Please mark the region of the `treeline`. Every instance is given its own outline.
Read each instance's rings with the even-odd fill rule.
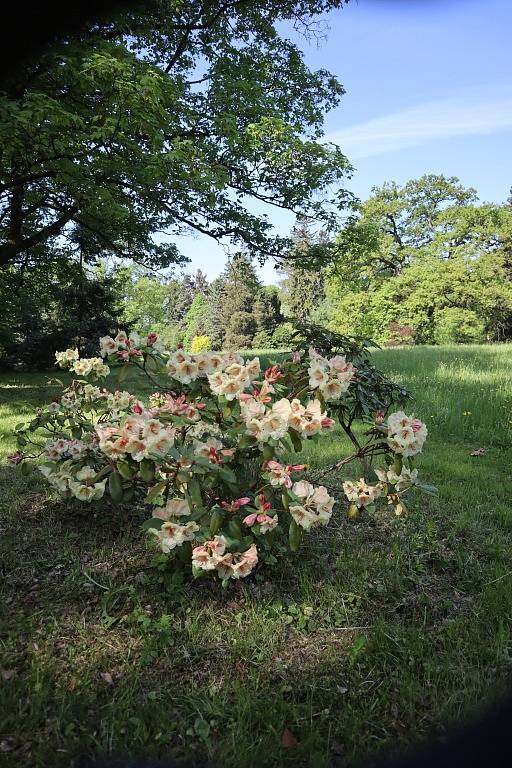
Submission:
[[[479,203],[474,189],[464,187],[457,178],[438,175],[425,175],[402,186],[392,183],[374,189],[369,199],[360,204],[343,229],[332,240],[316,234],[305,225],[295,231],[294,259],[288,261],[288,276],[284,283],[284,291],[292,313],[303,320],[313,320],[341,333],[371,338],[383,344],[431,344],[505,341],[512,338],[512,198],[502,205]]]
[[[263,286],[259,280],[251,259],[243,253],[237,253],[232,257],[221,275],[209,283],[200,269],[193,276],[188,274],[163,280],[130,269],[117,275],[118,282],[123,282],[125,300],[122,318],[126,324],[132,324],[143,330],[155,330],[171,349],[182,343],[186,349],[191,349],[194,339],[201,339],[203,343],[213,349],[279,348],[289,346],[292,341],[293,326],[284,319],[279,289],[275,286]]]
[[[52,364],[55,350],[73,346],[92,354],[97,338],[119,327],[155,330],[171,349],[180,344],[190,350],[194,342],[215,349],[290,348],[298,323],[312,322],[345,334],[369,338],[384,345],[425,343],[430,344],[505,341],[512,338],[512,200],[500,205],[478,202],[475,190],[463,187],[457,178],[429,175],[400,186],[390,183],[374,190],[368,199],[357,206],[335,238],[301,220],[292,232],[290,248],[283,254],[279,286],[262,286],[249,254],[240,252],[231,257],[221,275],[210,283],[199,269],[195,275],[173,272],[168,277],[138,265],[122,266],[107,256],[84,230],[77,226],[70,241],[42,263],[33,256],[20,266],[4,267],[0,287],[0,365],[45,368]]]

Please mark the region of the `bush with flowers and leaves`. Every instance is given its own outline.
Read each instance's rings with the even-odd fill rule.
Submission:
[[[385,377],[371,362],[370,342],[360,342],[314,327],[300,328],[300,344],[287,360],[262,370],[259,358],[245,360],[237,353],[165,351],[154,333],[142,338],[136,333],[101,338],[99,358],[80,359],[76,349],[56,354],[58,365],[76,376],[57,399],[36,413],[30,423],[17,425],[18,451],[9,458],[13,465],[37,458],[37,468],[64,497],[99,503],[107,495],[115,504],[144,503],[150,511],[143,527],[168,557],[190,563],[195,577],[211,572],[224,582],[248,576],[259,563],[274,563],[279,555],[298,549],[303,535],[329,522],[336,502],[325,486],[311,483],[306,465],[289,460],[292,451],[300,452],[304,444],[332,431],[337,420],[354,445],[354,451],[321,472],[335,472],[356,460],[362,463],[365,477],[356,482],[343,482],[349,517],[373,509],[379,500],[390,503],[398,515],[406,511],[402,496],[414,486],[433,490],[419,482],[414,462],[428,434],[423,422],[400,411],[386,415],[392,404],[408,397],[406,392]],[[119,369],[118,385],[132,369],[149,378],[156,390],[145,403],[129,391],[107,389],[99,384],[115,366]],[[353,429],[357,421],[364,426],[364,433]],[[375,459],[381,459],[381,467],[371,468]]]

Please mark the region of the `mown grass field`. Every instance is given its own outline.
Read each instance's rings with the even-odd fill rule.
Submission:
[[[512,663],[512,349],[511,345],[384,350],[376,355],[379,364],[415,392],[412,410],[427,422],[430,435],[420,467],[424,480],[439,486],[439,499],[416,495],[408,518],[347,521],[340,510],[328,528],[310,537],[299,555],[226,592],[205,582],[185,583],[151,568],[151,551],[139,530],[141,515],[129,509],[93,508],[59,501],[34,474],[24,479],[18,470],[1,466],[0,762],[7,766],[71,765],[77,755],[144,753],[215,766],[346,766],[378,750],[396,750],[426,736],[438,737],[450,721],[461,719],[500,693],[509,682]],[[1,376],[0,422],[2,454],[13,448],[11,429],[54,391],[42,375],[10,374]],[[337,459],[345,447],[340,435],[323,440],[308,458],[314,466]],[[469,456],[477,448],[486,449],[481,456]]]

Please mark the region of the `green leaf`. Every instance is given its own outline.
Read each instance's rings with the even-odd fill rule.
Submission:
[[[229,533],[236,539],[240,540],[242,536],[242,526],[240,520],[237,518],[232,518],[229,520],[228,527]]]
[[[350,664],[354,664],[366,647],[368,643],[366,636],[359,634],[355,639],[349,653],[349,658]]]
[[[257,444],[257,440],[254,436],[250,435],[243,435],[236,446],[238,450],[244,450],[248,448],[253,447]]]
[[[195,507],[202,507],[203,503],[200,485],[197,478],[193,478],[188,481],[187,486],[187,490],[190,497]]]
[[[210,734],[210,726],[208,722],[202,718],[197,718],[194,723],[194,730],[197,736],[204,741],[207,740]]]
[[[232,470],[225,467],[217,465],[217,469],[218,473],[222,479],[231,484],[236,484],[237,480],[236,476]]]
[[[289,529],[289,543],[290,551],[295,552],[298,550],[302,539],[302,529],[296,522],[292,517]]]
[[[108,482],[109,492],[112,499],[115,503],[120,503],[123,499],[123,487],[121,475],[117,471],[110,473]]]
[[[165,521],[159,518],[154,518],[154,517],[150,519],[143,522],[141,526],[142,530],[147,531],[151,528],[156,528],[154,529],[160,530],[161,526]]]
[[[118,383],[122,383],[126,378],[128,374],[130,368],[130,364],[125,364],[120,367],[118,371],[117,378]]]
[[[167,481],[161,481],[151,488],[148,492],[145,499],[146,503],[151,503],[156,500],[159,496],[163,494],[164,491],[167,486]]]
[[[288,431],[292,444],[294,449],[297,453],[302,451],[302,441],[299,435],[295,430],[290,427]]]

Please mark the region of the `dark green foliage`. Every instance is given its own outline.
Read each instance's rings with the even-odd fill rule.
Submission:
[[[277,33],[280,22],[292,21],[307,31],[317,15],[343,5],[343,0],[271,0],[267,2],[227,0],[153,0],[112,20],[96,22],[81,32],[61,40],[9,78],[1,97],[0,264],[15,263],[44,244],[49,251],[74,222],[91,233],[106,250],[151,266],[165,266],[180,260],[175,244],[152,238],[157,231],[177,235],[190,229],[245,245],[261,258],[282,254],[283,239],[275,236],[266,216],[250,213],[246,203],[251,199],[324,219],[332,225],[337,215],[331,200],[320,205],[316,193],[340,182],[351,168],[338,148],[319,143],[325,112],[337,104],[344,89],[328,71],[309,71],[297,46]]]
[[[19,270],[12,267],[5,267],[1,270],[0,291],[0,364],[4,367],[20,366],[30,369],[45,369],[53,367],[55,351],[71,347],[79,347],[83,356],[97,355],[97,337],[110,333],[120,325],[120,309],[113,279],[98,272],[83,273],[79,265],[64,259],[57,259],[45,266],[35,265],[29,270]]]
[[[300,220],[292,232],[292,245],[283,266],[286,276],[282,283],[283,293],[283,302],[286,312],[289,316],[297,318],[301,322],[307,322],[316,321],[319,308],[325,298],[324,284],[325,280],[325,267],[328,249],[324,234],[318,235],[307,222]]]

